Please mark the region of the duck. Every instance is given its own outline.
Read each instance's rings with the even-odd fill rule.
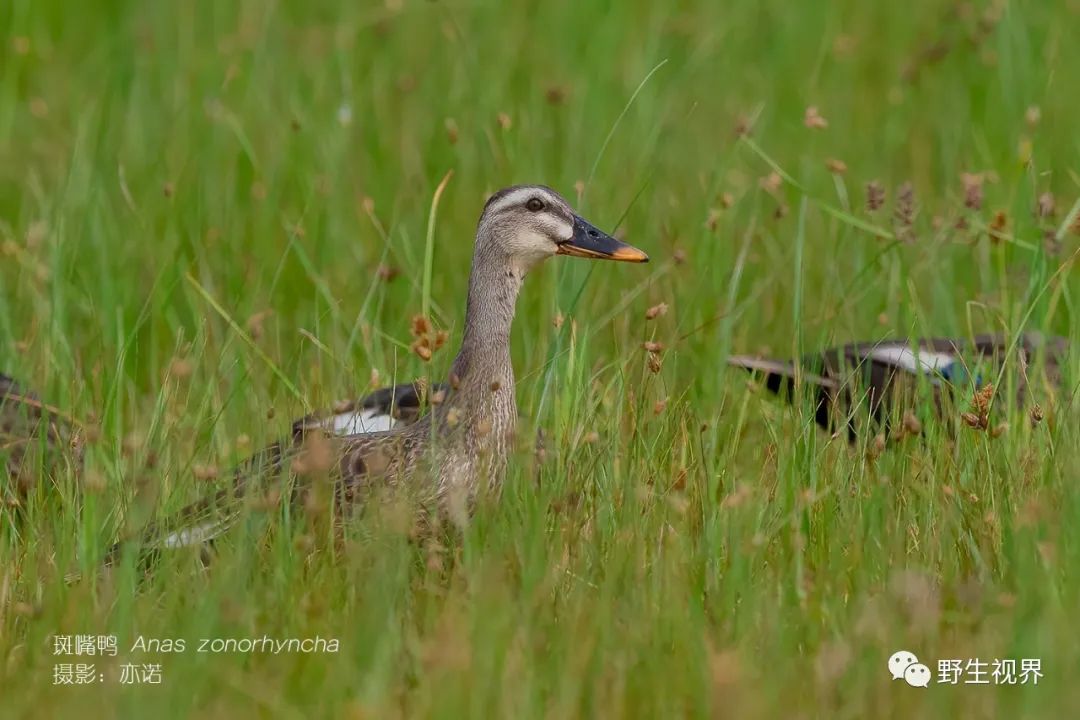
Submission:
[[[545,185],[514,185],[492,194],[484,205],[476,230],[467,294],[463,334],[446,383],[435,386],[427,414],[421,414],[421,394],[416,383],[383,388],[358,401],[302,418],[293,424],[291,438],[266,447],[236,469],[228,487],[148,526],[133,540],[143,553],[190,546],[204,547],[236,524],[244,497],[272,496],[277,483],[291,483],[290,502],[305,503],[312,490],[311,470],[332,476],[335,510],[342,513],[357,506],[374,488],[408,488],[418,505],[458,514],[463,506],[469,512],[480,494],[500,491],[517,422],[514,372],[510,355],[510,332],[517,300],[527,274],[555,255],[643,264],[649,260],[647,253],[610,235],[583,219],[559,193]],[[114,563],[130,540],[123,540],[107,550],[106,564]]]
[[[0,456],[5,478],[0,494],[6,505],[19,507],[37,486],[39,477],[59,479],[66,470],[81,468],[82,454],[80,434],[76,423],[62,411],[42,401],[39,395],[10,376],[0,372]]]
[[[1016,406],[1028,405],[1037,367],[1048,387],[1059,387],[1070,349],[1067,338],[1028,331],[1014,337],[1003,334],[979,334],[969,339],[956,337],[899,338],[849,343],[807,355],[798,362],[754,355],[730,355],[728,365],[744,369],[762,379],[767,390],[794,403],[796,383],[801,383],[815,399],[815,424],[829,432],[846,431],[849,441],[857,441],[861,418],[869,418],[869,427],[888,429],[889,421],[901,413],[915,413],[919,384],[924,381],[933,393],[932,414],[940,418],[949,405],[963,409],[976,391],[992,387],[1006,362],[1013,360],[1020,369],[1014,384]],[[963,419],[985,430],[988,420],[985,412]],[[904,423],[910,429],[922,429],[917,420]]]

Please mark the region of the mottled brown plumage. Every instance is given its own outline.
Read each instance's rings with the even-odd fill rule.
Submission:
[[[82,458],[81,445],[76,425],[58,409],[44,403],[36,394],[21,386],[13,378],[0,374],[0,465],[3,469],[0,499],[10,504],[18,505],[37,487],[41,478],[56,480],[66,471],[80,469]]]
[[[487,201],[477,229],[461,347],[451,367],[451,377],[430,412],[422,416],[409,412],[409,421],[383,431],[334,435],[335,417],[339,412],[317,414],[297,421],[291,441],[270,446],[239,468],[232,478],[232,486],[181,511],[179,515],[148,528],[139,542],[146,549],[201,544],[226,530],[238,515],[242,498],[272,496],[287,487],[290,501],[301,505],[320,485],[315,478],[329,479],[338,512],[346,512],[374,488],[405,488],[420,505],[458,513],[467,511],[479,493],[499,490],[517,420],[514,377],[508,341],[516,303],[525,275],[542,261],[557,254],[638,262],[648,260],[644,253],[606,235],[576,215],[564,199],[545,186],[517,186],[498,192]],[[399,386],[382,392],[405,401],[417,395]],[[119,547],[108,553],[115,560]],[[399,414],[405,403],[396,403]]]

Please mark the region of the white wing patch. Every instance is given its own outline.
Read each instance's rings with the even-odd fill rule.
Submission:
[[[341,413],[328,417],[322,424],[325,429],[340,435],[354,435],[386,431],[392,429],[396,424],[395,420],[388,414],[372,409],[368,409]]]
[[[957,360],[953,353],[926,351],[921,351],[917,354],[907,347],[897,346],[882,346],[870,350],[867,354],[870,358],[902,368],[913,373],[933,373],[942,371]]]
[[[166,536],[161,542],[162,546],[170,549],[188,547],[205,543],[213,539],[223,531],[228,524],[223,521],[212,521],[190,528],[181,529]]]

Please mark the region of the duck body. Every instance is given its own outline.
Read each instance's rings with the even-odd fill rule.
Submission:
[[[1004,364],[1011,361],[1021,370],[1009,378],[1016,394],[1010,400],[1021,406],[1030,401],[1031,385],[1037,377],[1051,387],[1060,386],[1062,369],[1068,356],[1069,344],[1065,338],[1030,332],[1016,338],[1014,354],[1010,357],[1013,339],[1004,335],[977,335],[970,339],[940,337],[859,342],[832,348],[804,357],[798,362],[743,355],[732,356],[728,362],[763,377],[766,388],[789,401],[794,400],[797,379],[805,386],[815,405],[815,422],[828,431],[846,430],[851,441],[857,437],[860,418],[867,418],[872,426],[886,425],[895,412],[916,407],[921,388],[929,388],[934,414],[941,416],[950,402],[962,408],[973,392],[995,382]]]
[[[517,412],[514,376],[509,345],[517,298],[527,273],[546,259],[557,254],[645,263],[646,254],[605,234],[579,217],[562,197],[545,185],[513,186],[494,194],[486,203],[477,228],[461,346],[451,366],[447,384],[436,386],[439,401],[423,416],[417,387],[400,385],[380,390],[358,402],[296,421],[291,440],[265,448],[236,470],[231,486],[150,527],[141,535],[141,547],[173,547],[204,543],[229,528],[239,513],[238,501],[247,496],[273,493],[272,488],[290,487],[290,501],[303,504],[312,494],[311,476],[322,474],[333,479],[335,510],[349,511],[373,489],[405,487],[420,505],[445,510],[456,516],[472,507],[478,493],[499,491],[516,428]],[[120,544],[108,552],[110,560],[118,556]]]
[[[44,403],[37,394],[21,385],[11,377],[0,373],[0,462],[5,476],[0,497],[18,505],[37,485],[39,477],[43,475],[56,479],[69,467],[81,467],[82,451],[78,433],[73,424],[56,409]]]

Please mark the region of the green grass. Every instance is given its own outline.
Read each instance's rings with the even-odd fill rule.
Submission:
[[[87,450],[88,493],[68,483],[31,503],[29,524],[0,526],[0,717],[399,717],[1068,717],[1080,707],[1075,619],[1080,606],[1080,432],[1075,401],[1080,362],[1074,357],[1063,393],[1038,395],[1050,418],[1035,428],[1018,412],[1000,439],[961,428],[956,417],[867,460],[868,437],[853,448],[814,429],[809,407],[783,407],[722,366],[727,353],[768,349],[783,356],[857,338],[1033,329],[1080,337],[1076,212],[1080,189],[1077,2],[911,2],[523,3],[400,0],[383,3],[216,1],[185,2],[6,0],[0,11],[0,366],[101,431]],[[181,552],[144,580],[129,561],[109,575],[92,572],[99,550],[122,530],[207,491],[194,466],[226,467],[286,431],[291,417],[390,380],[445,376],[452,348],[423,364],[409,350],[409,319],[423,308],[459,339],[473,229],[486,194],[512,182],[544,182],[562,191],[599,227],[619,230],[654,258],[644,267],[555,259],[527,280],[512,337],[520,406],[528,421],[501,500],[482,507],[462,535],[416,544],[393,513],[358,520],[344,548],[328,546],[297,517],[265,544],[259,512],[227,539],[209,570]],[[1041,657],[1044,677],[1037,687],[911,687],[889,680],[885,659],[898,648],[937,658]],[[86,687],[53,687],[53,634],[117,634],[120,656],[96,662],[106,681]],[[196,654],[198,637],[337,637],[337,655]],[[160,686],[120,686],[121,662],[162,663]],[[183,655],[130,652],[137,635],[188,639]],[[910,234],[893,219],[902,183],[911,182],[918,206]],[[985,173],[981,209],[964,208],[963,173]],[[661,373],[648,372],[642,341],[665,343]],[[867,212],[865,186],[876,179],[888,192],[883,209]],[[535,427],[548,437],[543,463],[528,448]],[[1057,200],[1053,218],[1032,213],[1045,192]],[[817,106],[827,128],[804,125],[806,107]],[[999,210],[1006,220],[1002,241],[987,236]],[[661,301],[671,310],[650,323],[643,313]],[[70,587],[60,578],[73,568],[89,574]],[[380,264],[401,270],[391,283],[379,278]],[[783,181],[773,193],[761,187],[772,171]],[[453,170],[436,210],[434,188]],[[828,159],[844,161],[847,174],[829,173]]]

